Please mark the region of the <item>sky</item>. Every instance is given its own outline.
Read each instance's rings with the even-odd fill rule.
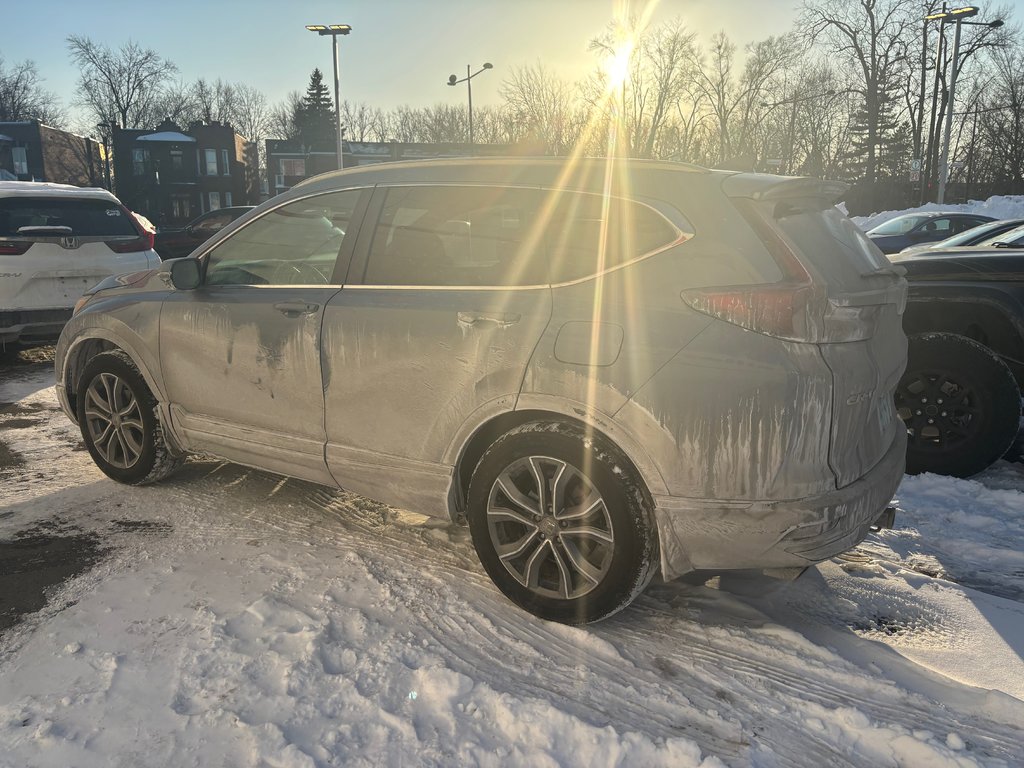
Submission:
[[[132,0],[7,0],[0,54],[7,62],[35,60],[46,88],[57,93],[67,106],[74,94],[78,72],[68,57],[65,37],[77,33],[114,47],[131,38],[177,64],[180,76],[189,82],[199,77],[247,82],[260,88],[273,104],[292,90],[304,90],[313,67],[321,67],[330,83],[332,62],[330,41],[305,30],[304,24],[348,23],[354,28],[350,36],[341,39],[341,98],[387,109],[407,104],[418,108],[440,102],[459,103],[465,98],[465,87],[447,88],[447,76],[490,61],[495,68],[473,79],[474,104],[497,103],[500,84],[512,67],[540,63],[557,75],[570,80],[581,77],[596,64],[595,54],[587,51],[587,42],[602,31],[626,0],[245,0]],[[680,17],[704,42],[721,29],[740,44],[788,31],[793,20],[795,0],[662,0],[654,5],[654,22]],[[647,3],[635,0],[627,4],[639,13]]]

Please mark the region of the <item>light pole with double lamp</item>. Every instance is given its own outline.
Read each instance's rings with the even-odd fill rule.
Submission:
[[[340,103],[338,35],[349,35],[353,28],[347,24],[331,24],[329,25],[306,25],[306,29],[316,33],[320,36],[330,35],[332,39],[334,82],[334,96],[336,112],[336,140],[337,166],[339,170],[344,168],[343,151],[343,136],[341,122],[341,101]]]
[[[467,84],[468,97],[469,131],[469,142],[471,150],[474,146],[473,119],[472,94],[471,87],[471,79],[486,70],[492,69],[493,65],[488,62],[482,65],[481,69],[471,74],[471,65],[466,65],[467,76],[459,80],[455,74],[450,75],[446,85],[454,86],[464,82]]]
[[[952,55],[950,62],[951,66],[941,154],[939,162],[939,175],[937,201],[940,205],[945,203],[945,194],[949,176],[949,150],[956,83],[959,72],[958,60],[961,35],[961,25],[985,26],[993,29],[1003,26],[1003,20],[999,19],[989,22],[971,22],[963,20],[977,15],[979,11],[978,7],[969,6],[944,11],[927,16],[926,20],[941,20],[942,25],[955,23],[954,41]]]

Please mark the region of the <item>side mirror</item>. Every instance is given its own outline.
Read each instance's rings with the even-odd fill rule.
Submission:
[[[187,257],[174,260],[171,264],[171,281],[174,287],[179,290],[192,290],[196,288],[201,284],[202,276],[202,272],[200,263],[196,258]]]
[[[195,231],[193,226],[191,225],[187,225],[184,229],[185,233],[190,236],[194,236],[195,235]]]

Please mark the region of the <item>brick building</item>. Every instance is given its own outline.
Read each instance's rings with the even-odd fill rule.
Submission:
[[[0,179],[50,182],[70,184],[80,186],[104,186],[104,147],[95,140],[57,129],[34,120],[18,122],[0,122]]]
[[[257,197],[254,146],[237,134],[231,126],[215,121],[191,124],[186,131],[168,119],[152,130],[115,129],[112,136],[116,194],[128,207],[141,213],[159,226],[180,226],[204,212],[225,207],[253,204]]]

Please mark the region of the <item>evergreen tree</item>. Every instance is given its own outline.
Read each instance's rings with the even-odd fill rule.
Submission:
[[[322,72],[317,68],[312,71],[309,84],[300,104],[296,105],[295,123],[299,140],[306,146],[327,149],[332,149],[336,141],[335,116],[328,87],[324,84]]]

